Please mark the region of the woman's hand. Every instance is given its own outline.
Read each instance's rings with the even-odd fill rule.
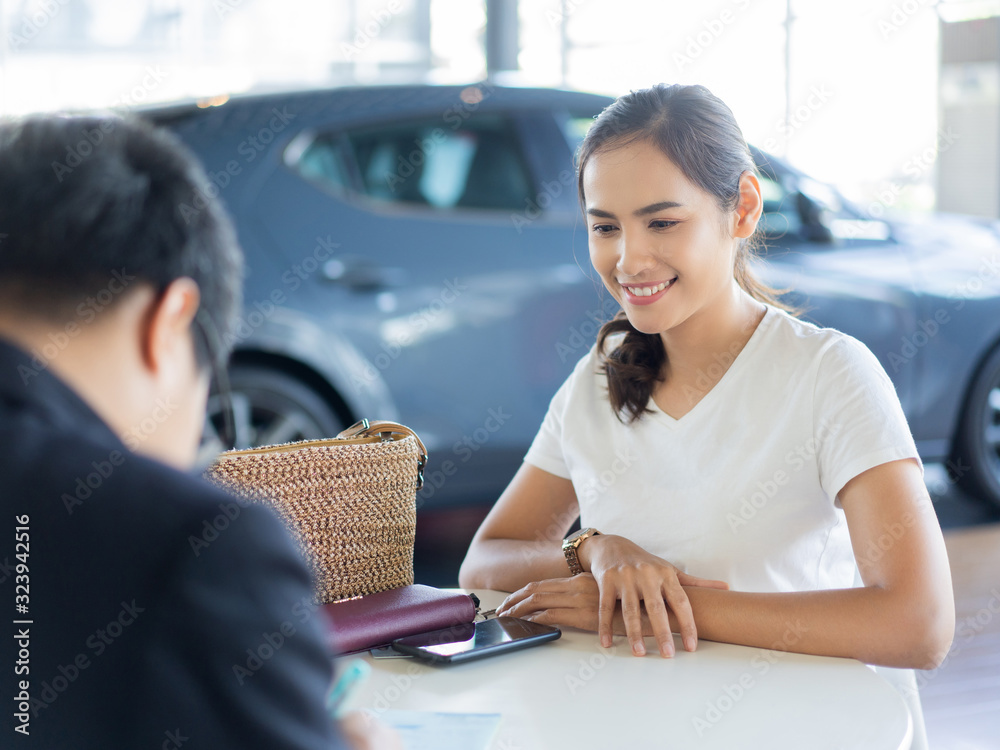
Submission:
[[[600,595],[599,588],[593,576],[587,572],[579,575],[533,582],[509,595],[497,609],[497,616],[518,617],[546,624],[574,627],[595,632],[599,629],[598,611]],[[619,614],[620,633],[624,633],[624,626]]]
[[[699,578],[682,572],[665,560],[649,553],[624,537],[600,534],[589,538],[578,548],[581,565],[592,574],[600,590],[598,607],[599,633],[602,646],[611,646],[615,612],[620,600],[625,629],[634,655],[645,655],[642,621],[642,604],[662,656],[669,657],[675,652],[667,608],[673,615],[687,651],[694,651],[697,646],[697,631],[692,610],[683,586],[728,589],[728,584],[720,581]]]
[[[507,597],[497,609],[497,616],[517,617],[549,625],[573,627],[597,633],[599,628],[598,614],[600,594],[598,585],[591,574],[584,573],[574,576],[533,582]],[[613,630],[615,635],[625,635],[626,631],[620,607],[615,612]],[[644,637],[654,635],[644,611],[642,621]]]

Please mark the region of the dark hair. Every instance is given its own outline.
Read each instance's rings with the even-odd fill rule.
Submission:
[[[50,320],[92,316],[124,295],[131,278],[148,283],[160,293],[177,278],[190,277],[198,284],[201,296],[194,347],[199,364],[218,366],[228,353],[223,350],[241,303],[243,260],[230,219],[212,193],[206,175],[194,156],[173,135],[137,118],[35,116],[0,125],[0,302],[13,309]]]
[[[741,131],[730,109],[702,85],[658,85],[621,96],[598,115],[578,150],[578,190],[581,207],[585,212],[584,170],[590,158],[598,151],[645,140],[659,148],[689,180],[716,198],[722,211],[733,211],[739,204],[739,180],[745,172],[757,173],[754,161]],[[635,329],[622,311],[600,329],[597,348],[601,354],[612,406],[621,420],[626,413],[630,423],[645,413],[655,384],[660,381],[666,354],[659,334],[644,334]],[[735,262],[734,277],[740,286],[755,299],[785,310],[795,311],[778,299],[779,293],[757,280],[749,266],[757,240],[756,231],[754,236],[740,241]],[[604,353],[607,337],[625,332],[624,338],[612,352]]]

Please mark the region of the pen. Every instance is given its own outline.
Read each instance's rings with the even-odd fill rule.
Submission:
[[[331,715],[337,718],[341,715],[342,710],[348,699],[364,681],[371,671],[371,666],[361,659],[353,659],[345,665],[330,691],[327,698],[327,709]]]

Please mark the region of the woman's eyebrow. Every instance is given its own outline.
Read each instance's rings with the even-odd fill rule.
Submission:
[[[589,207],[586,214],[602,218],[615,219],[616,217],[613,213],[605,210],[593,207]]]
[[[663,210],[673,208],[683,207],[683,204],[675,201],[663,201],[654,203],[638,209],[632,213],[636,216],[645,216]],[[612,219],[618,218],[613,213],[596,207],[587,207],[587,214],[598,217]]]
[[[639,209],[633,212],[635,216],[642,216],[654,213],[666,209],[682,207],[681,203],[674,201],[662,201],[660,202],[654,203]]]

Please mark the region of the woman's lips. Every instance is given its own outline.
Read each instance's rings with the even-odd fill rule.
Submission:
[[[631,304],[636,305],[646,305],[651,304],[662,298],[667,291],[671,288],[676,280],[676,277],[667,281],[659,282],[651,284],[631,285],[621,285],[627,301]]]

